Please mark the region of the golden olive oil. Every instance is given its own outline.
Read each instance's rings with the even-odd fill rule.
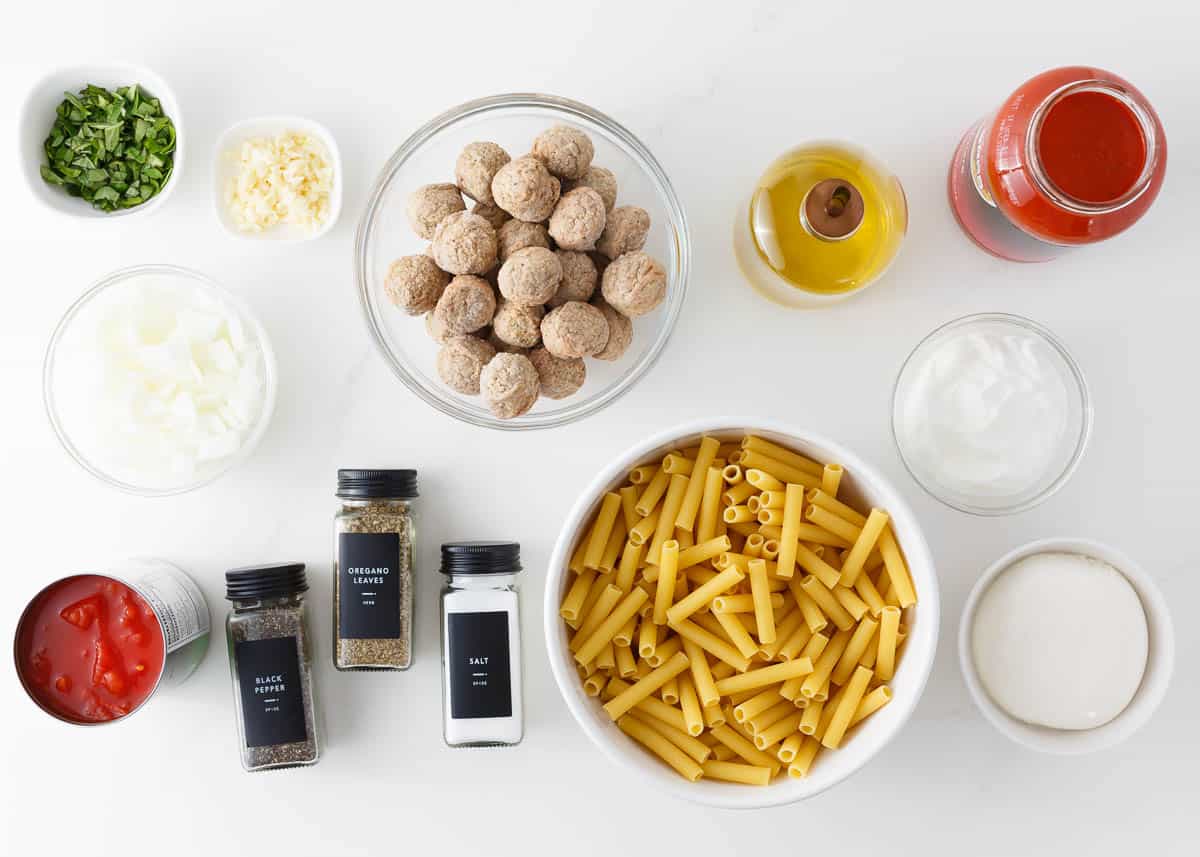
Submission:
[[[814,306],[848,296],[866,287],[882,275],[896,255],[907,228],[907,205],[899,180],[861,149],[844,143],[816,142],[793,148],[774,161],[763,174],[739,216],[735,231],[735,250],[744,275],[757,288],[775,301],[794,306]]]

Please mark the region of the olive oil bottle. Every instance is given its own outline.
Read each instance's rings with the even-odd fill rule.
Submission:
[[[845,143],[823,141],[804,144],[781,155],[763,173],[746,204],[739,210],[734,235],[735,252],[744,275],[754,287],[774,301],[790,306],[815,308],[845,298],[867,287],[883,274],[897,254],[907,228],[907,203],[899,180],[863,150]]]

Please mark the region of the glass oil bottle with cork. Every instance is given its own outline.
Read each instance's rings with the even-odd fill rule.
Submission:
[[[885,272],[897,254],[907,228],[907,202],[900,182],[888,169],[859,147],[839,142],[821,141],[803,144],[784,153],[770,164],[737,214],[734,231],[734,251],[744,276],[755,288],[770,299],[789,307],[818,308],[844,299],[870,286]]]

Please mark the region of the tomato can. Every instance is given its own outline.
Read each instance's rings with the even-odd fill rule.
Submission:
[[[19,680],[32,701],[53,718],[75,725],[98,725],[120,720],[140,709],[163,688],[177,687],[196,670],[207,650],[211,626],[209,607],[201,590],[187,572],[162,559],[138,558],[123,561],[108,569],[66,576],[43,587],[29,602],[17,623],[14,639],[14,661]]]

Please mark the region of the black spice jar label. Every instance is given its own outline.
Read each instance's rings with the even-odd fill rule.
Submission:
[[[247,747],[270,746],[304,741],[308,738],[300,673],[297,638],[285,637],[235,642],[235,652]]]
[[[451,718],[466,719],[512,716],[512,702],[508,612],[497,612],[448,613],[448,649],[450,676]]]
[[[397,533],[340,533],[338,539],[339,637],[343,639],[395,639],[400,637],[400,539]]]

